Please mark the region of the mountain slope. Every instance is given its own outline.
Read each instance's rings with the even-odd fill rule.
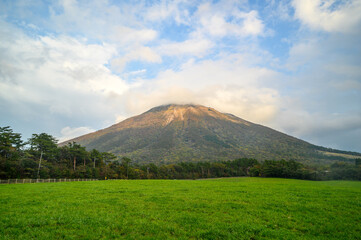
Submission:
[[[319,163],[341,158],[337,156],[322,154],[327,150],[263,126],[246,121],[230,114],[220,113],[214,109],[198,105],[166,105],[153,108],[140,115],[125,120],[108,128],[70,140],[79,143],[89,149],[95,148],[100,151],[112,152],[117,155],[130,157],[133,161],[141,163],[149,162],[160,163],[168,163],[182,161],[205,161],[228,160],[242,157],[255,158],[259,160],[270,159],[292,159],[307,163]]]

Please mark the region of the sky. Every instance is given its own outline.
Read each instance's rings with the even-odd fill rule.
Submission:
[[[212,107],[222,112],[231,113],[246,120],[267,126],[317,145],[344,150],[361,152],[361,0],[318,0],[210,1],[176,0],[170,1],[54,0],[0,0],[0,126],[9,126],[26,139],[34,133],[48,133],[62,141],[104,128],[159,105],[174,103],[179,104],[193,103]]]

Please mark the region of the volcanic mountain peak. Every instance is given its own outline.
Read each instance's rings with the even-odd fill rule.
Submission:
[[[210,122],[218,121],[222,121],[249,126],[253,124],[231,114],[222,113],[210,107],[194,104],[169,104],[155,107],[139,115],[127,119],[121,122],[115,124],[107,128],[91,133],[69,140],[60,144],[61,145],[74,141],[82,144],[86,146],[95,139],[106,135],[124,131],[128,129],[164,128],[171,124],[178,124],[182,122],[182,124],[186,129],[191,124],[197,124],[206,125]],[[94,145],[95,148],[98,147]]]
[[[229,160],[241,157],[255,158],[260,160],[271,159],[291,159],[303,162],[311,162],[328,161],[335,157],[319,153],[325,149],[260,125],[249,122],[230,114],[222,113],[212,108],[193,104],[182,105],[170,104],[153,108],[142,114],[127,119],[102,130],[75,138],[61,144],[62,145],[72,141],[79,143],[90,150],[94,148],[100,151],[111,152],[119,156],[126,156],[139,163],[152,162],[157,163],[161,162],[168,163],[182,161],[210,161]]]
[[[172,104],[168,105],[165,105],[158,107],[153,108],[144,114],[151,113],[160,113],[163,117],[162,125],[165,126],[172,122],[193,120],[194,121],[202,121],[206,117],[211,117],[215,119],[227,120],[238,123],[249,125],[250,123],[243,120],[234,116],[218,112],[218,111],[212,108],[199,105],[195,105],[191,104],[183,105]]]

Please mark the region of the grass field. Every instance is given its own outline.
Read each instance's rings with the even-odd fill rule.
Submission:
[[[87,182],[44,183],[34,184],[0,185],[0,239],[6,239],[207,239],[361,239],[361,182],[341,181],[330,181],[318,182],[295,180],[251,178],[232,178],[228,179],[198,180],[130,180]]]

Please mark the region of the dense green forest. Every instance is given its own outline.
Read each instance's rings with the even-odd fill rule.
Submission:
[[[109,179],[188,179],[245,176],[253,176],[321,180],[340,179],[361,180],[361,159],[355,159],[354,163],[336,162],[326,166],[311,167],[292,160],[288,161],[283,160],[279,161],[267,160],[260,162],[254,159],[242,158],[234,160],[213,162],[181,162],[173,164],[156,165],[152,163],[148,164],[137,164],[127,157],[114,156],[114,154],[95,150],[88,151],[82,146],[74,142],[59,147],[55,138],[47,133],[35,134],[25,142],[21,139],[21,133],[15,133],[10,127],[0,127],[0,179],[19,178],[86,178]]]

